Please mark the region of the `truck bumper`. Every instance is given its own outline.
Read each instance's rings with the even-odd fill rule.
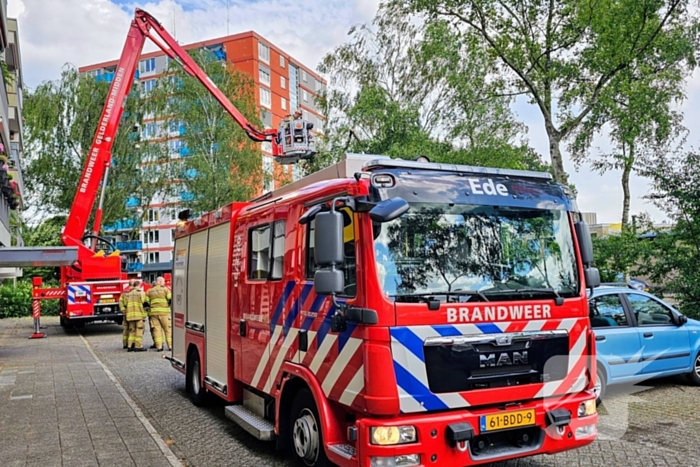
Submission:
[[[97,314],[81,316],[63,316],[66,322],[71,323],[85,323],[97,321],[108,321],[121,322],[123,318],[123,313],[99,313]]]
[[[551,454],[584,446],[593,442],[597,434],[597,414],[579,417],[578,413],[581,403],[596,398],[591,391],[559,398],[532,401],[507,407],[495,407],[396,417],[389,419],[364,418],[357,421],[357,458],[359,465],[377,467],[393,465],[452,466],[457,467],[483,464],[539,454]],[[379,426],[408,426],[416,427],[417,441],[409,444],[382,446],[371,444],[371,428]],[[525,411],[534,410],[534,424],[491,431],[484,428],[483,416]],[[471,439],[457,443],[451,440],[455,429]],[[473,434],[467,436],[470,428]],[[417,459],[417,463],[413,463],[412,459]]]

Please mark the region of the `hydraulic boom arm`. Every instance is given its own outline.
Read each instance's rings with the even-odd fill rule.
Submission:
[[[104,193],[107,183],[107,177],[111,161],[111,151],[123,111],[126,98],[131,88],[146,38],[150,38],[161,50],[171,58],[178,61],[187,73],[198,79],[243,129],[252,140],[260,142],[267,141],[271,143],[273,156],[283,160],[290,155],[277,140],[278,129],[260,130],[246,119],[208,77],[190,56],[173,38],[153,16],[137,8],[110,87],[108,97],[102,112],[98,126],[80,181],[62,237],[63,245],[79,247],[79,261],[87,255],[93,256],[97,241],[92,241],[93,249],[86,247],[83,242],[85,229],[99,189],[100,181],[103,180],[103,188],[95,218],[93,233],[97,236],[100,228]]]

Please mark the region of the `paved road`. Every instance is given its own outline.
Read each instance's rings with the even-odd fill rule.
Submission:
[[[214,403],[205,409],[194,407],[186,396],[184,377],[156,352],[126,353],[121,346],[121,326],[100,324],[85,327],[81,332],[98,358],[110,369],[158,433],[184,465],[201,467],[232,466],[290,466],[294,464],[275,450],[272,444],[259,442],[225,418],[223,414],[224,403]],[[641,466],[700,466],[700,459],[697,455],[697,435],[700,431],[700,388],[683,385],[684,379],[660,380],[646,385],[650,388],[631,395],[610,390],[610,397],[601,408],[600,438],[589,447],[553,456],[539,456],[494,465],[493,467],[596,466],[610,465]],[[80,340],[80,335],[74,332],[69,335]],[[144,336],[144,342],[150,345],[150,337]],[[56,325],[54,321],[46,321],[51,327]],[[0,465],[4,465],[2,455],[0,450]]]

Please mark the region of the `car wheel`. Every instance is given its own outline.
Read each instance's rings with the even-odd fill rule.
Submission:
[[[694,360],[692,367],[691,372],[686,375],[692,385],[700,386],[700,352],[699,351]]]
[[[597,368],[596,379],[594,385],[594,392],[596,396],[596,404],[600,404],[605,395],[606,391],[606,387],[607,385],[605,373],[601,368]]]
[[[331,465],[325,453],[322,433],[317,410],[312,394],[308,389],[303,389],[298,392],[295,398],[292,406],[291,415],[290,443],[293,453],[300,465],[311,467],[325,467]]]

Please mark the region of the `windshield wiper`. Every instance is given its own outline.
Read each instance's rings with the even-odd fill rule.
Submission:
[[[388,296],[393,297],[409,297],[426,298],[436,296],[477,296],[484,301],[489,302],[488,298],[480,291],[468,290],[457,290],[453,291],[429,292],[410,293],[406,293],[392,294]]]

